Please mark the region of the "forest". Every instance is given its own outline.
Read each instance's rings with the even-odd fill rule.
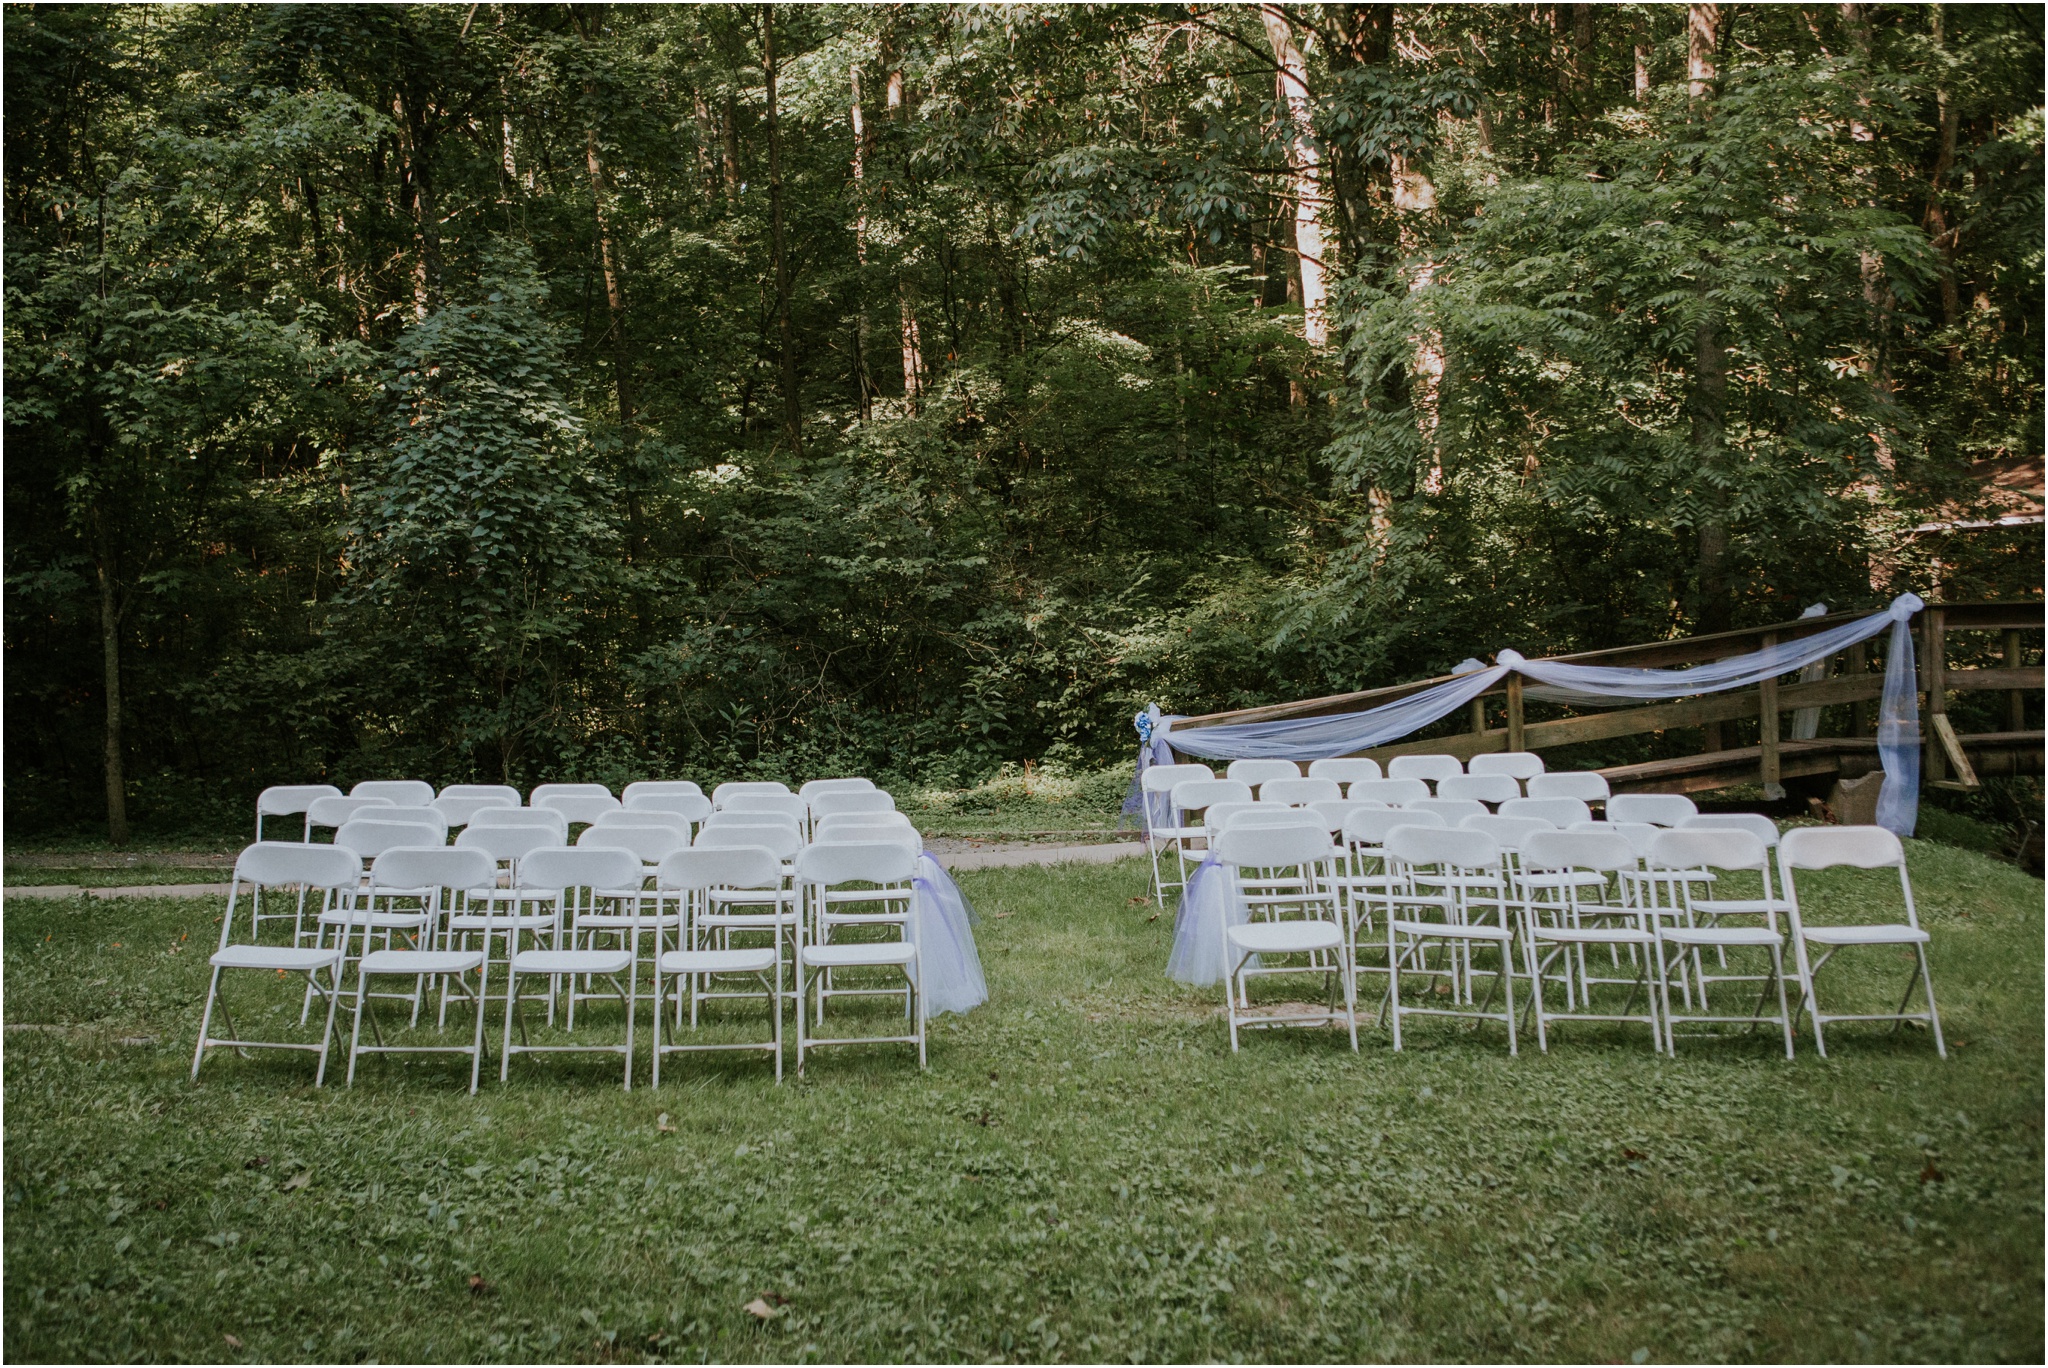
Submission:
[[[1071,772],[1128,758],[1133,710],[1203,711],[1399,682],[1505,647],[1553,654],[1882,603],[1901,589],[1952,599],[2041,595],[2041,529],[1946,533],[1986,509],[1985,470],[2042,453],[2042,9],[2031,5],[483,5],[8,5],[5,10],[5,776],[16,833],[239,828],[263,784],[407,776],[438,782],[874,773],[961,784],[1023,762]]]

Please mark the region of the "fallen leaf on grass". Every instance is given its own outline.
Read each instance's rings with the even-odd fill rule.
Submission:
[[[1931,1160],[1923,1169],[1918,1177],[1921,1184],[1945,1182],[1946,1175]]]
[[[991,919],[1003,919],[1011,917],[1013,913],[1006,911],[991,914]]]
[[[1625,1160],[1632,1161],[1638,1161],[1647,1158],[1646,1154],[1632,1148],[1623,1148],[1622,1155]]]
[[[1148,923],[1158,920],[1161,914],[1158,912],[1153,912],[1147,919]]]
[[[244,1165],[245,1169],[260,1169],[267,1166],[269,1162],[268,1158],[264,1156],[257,1156],[246,1161]]]
[[[660,1113],[657,1119],[657,1133],[674,1133],[677,1127],[672,1123],[669,1113]]]
[[[244,1347],[243,1342],[239,1338],[232,1334],[224,1334],[223,1338],[228,1345],[233,1348],[238,1350]]]
[[[287,1191],[299,1190],[309,1186],[311,1179],[311,1173],[309,1169],[300,1171],[285,1181],[282,1185],[282,1190]]]
[[[764,1293],[747,1303],[742,1309],[765,1323],[780,1314],[780,1308],[788,1304],[788,1299],[776,1293]]]
[[[1131,897],[1127,901],[1127,905],[1132,906],[1140,906],[1151,902],[1151,897],[1144,895]]]
[[[481,1276],[473,1274],[467,1278],[467,1284],[472,1297],[482,1297],[492,1294],[495,1290],[494,1286]]]

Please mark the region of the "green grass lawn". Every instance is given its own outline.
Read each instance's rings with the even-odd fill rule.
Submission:
[[[1806,1036],[1789,1066],[1766,1039],[1683,1041],[1677,1061],[1653,1058],[1639,1032],[1568,1026],[1550,1054],[1508,1059],[1499,1031],[1417,1021],[1401,1056],[1374,1030],[1354,1057],[1329,1030],[1255,1034],[1233,1059],[1213,994],[1162,979],[1172,919],[1130,904],[1146,887],[1142,864],[968,873],[992,1002],[935,1023],[929,1074],[897,1047],[822,1055],[801,1084],[738,1057],[667,1064],[663,1088],[622,1093],[613,1061],[516,1059],[512,1084],[465,1096],[455,1060],[367,1060],[355,1088],[312,1089],[310,1056],[215,1054],[196,1088],[185,1082],[219,907],[213,900],[16,901],[6,909],[5,1352],[10,1360],[185,1359],[1029,1360],[1033,1359],[2041,1360],[2042,1354],[2042,883],[1975,853],[1912,843],[1952,1058],[1939,1062],[1925,1033],[1839,1027],[1822,1062]],[[1880,950],[1833,987],[1874,1000],[1906,971]],[[281,1022],[297,1001],[279,986],[268,1004],[241,987],[242,1019]],[[1827,886],[1836,913],[1860,886],[1847,877]]]

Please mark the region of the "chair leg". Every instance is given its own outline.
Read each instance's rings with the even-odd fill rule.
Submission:
[[[316,1075],[316,1088],[324,1086],[324,1076],[330,1054],[341,983],[340,967],[338,961],[331,971],[331,983],[326,995],[328,1002]],[[309,973],[309,984],[314,976]]]
[[[660,1073],[662,1058],[662,1031],[664,1002],[663,991],[663,977],[660,967],[660,959],[657,953],[653,974],[652,1033],[650,1087],[658,1090],[660,1083]],[[675,981],[678,985],[681,981],[680,975]]]
[[[502,1086],[509,1080],[509,1061],[512,1050],[512,1033],[515,1014],[520,1010],[518,999],[518,975],[508,963],[508,996],[502,1041],[500,1082]]]
[[[479,978],[475,989],[474,1006],[476,1015],[471,1052],[472,1064],[469,1092],[473,1097],[478,1089],[481,1068],[484,1052],[485,1005],[487,1001],[488,959],[488,936],[485,937],[485,960],[478,970]]]
[[[1936,1006],[1930,968],[1927,957],[1927,945],[1923,942],[1916,946],[1919,962],[1919,973],[1928,1007],[1930,1025],[1933,1033],[1939,1058],[1946,1059],[1945,1043]]]
[[[218,967],[213,967],[208,994],[202,1017],[202,1022],[194,1055],[191,1073],[191,1081],[196,1082],[208,1037],[211,1016],[217,994],[222,970]]]
[[[349,1064],[345,1086],[352,1087],[358,1062],[361,1025],[365,1008],[367,976],[358,965],[358,988],[353,1020]]]

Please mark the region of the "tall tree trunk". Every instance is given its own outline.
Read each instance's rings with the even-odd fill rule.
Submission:
[[[1305,61],[1284,11],[1276,4],[1261,5],[1262,21],[1277,64],[1278,95],[1295,129],[1289,152],[1295,207],[1295,241],[1304,314],[1304,338],[1311,346],[1320,348],[1328,342],[1325,275],[1326,255],[1319,217],[1322,196],[1319,157],[1308,130],[1312,115],[1306,78]]]
[[[1581,124],[1589,123],[1595,114],[1595,6],[1589,3],[1574,3],[1572,7],[1571,69],[1575,118]]]
[[[783,391],[785,428],[792,455],[802,456],[801,413],[795,340],[791,316],[791,281],[787,258],[779,145],[778,76],[774,39],[774,5],[764,4],[759,8],[762,21],[768,143],[772,246],[777,287],[779,331],[781,346],[781,386]]]
[[[857,263],[855,290],[854,376],[857,393],[857,414],[863,421],[871,417],[873,388],[867,362],[869,347],[869,323],[865,295],[867,276],[867,211],[864,180],[867,138],[862,109],[859,69],[857,63],[850,71],[850,123],[853,141],[851,168],[855,206],[854,234]]]
[[[1651,44],[1647,18],[1639,18],[1635,21],[1634,64],[1634,98],[1639,102],[1647,99],[1651,88],[1650,71]]]
[[[910,401],[914,411],[922,393],[924,370],[921,351],[921,334],[910,280],[905,276],[899,278],[898,286],[901,333],[901,349],[905,396]]]
[[[1871,352],[1859,366],[1868,379],[1879,409],[1889,406],[1893,389],[1889,370],[1891,320],[1895,297],[1885,277],[1881,253],[1866,247],[1859,252],[1860,277],[1872,334]],[[1859,111],[1869,109],[1868,78],[1874,34],[1866,5],[1852,2],[1841,5],[1843,23],[1860,66],[1857,75]],[[1875,432],[1875,449],[1880,466],[1888,471],[1894,467],[1894,455],[1882,427]],[[1851,140],[1860,143],[1874,143],[1876,134],[1862,119],[1852,117],[1850,124]],[[1868,172],[1856,176],[1870,192]],[[1875,196],[1866,192],[1865,204],[1875,205]]]
[[[404,161],[402,182],[406,204],[414,223],[416,249],[412,268],[415,318],[425,318],[439,300],[441,280],[441,237],[431,161],[436,133],[418,99],[399,94],[394,100]]]
[[[1955,263],[1956,234],[1948,222],[1943,201],[1956,158],[1959,127],[1959,107],[1945,79],[1936,85],[1936,99],[1938,142],[1935,162],[1931,175],[1924,220],[1925,228],[1941,259],[1939,287],[1945,329],[1954,330],[1960,320],[1961,310]],[[1930,5],[1931,38],[1937,51],[1945,47],[1945,5]],[[1961,365],[1962,349],[1953,332],[1944,351],[1947,365],[1952,370]]]
[[[120,625],[122,616],[117,605],[115,548],[101,512],[94,510],[95,555],[103,654],[104,730],[104,778],[109,840],[116,846],[124,846],[130,837],[125,802],[125,787]]]
[[[1701,510],[1697,533],[1697,570],[1701,631],[1726,631],[1732,618],[1726,564],[1729,536],[1725,510],[1724,465],[1726,353],[1719,311],[1704,299],[1696,328],[1693,384],[1690,399],[1691,439],[1698,468]],[[1720,39],[1721,13],[1718,5],[1694,4],[1688,12],[1688,76],[1694,119],[1703,121],[1711,116],[1711,101],[1718,75],[1716,55]]]
[[[736,122],[737,118],[735,101],[729,94],[724,101],[720,130],[725,196],[729,204],[736,202],[739,192],[740,178],[739,155]]]
[[[620,265],[611,226],[602,162],[596,129],[586,127],[586,162],[591,188],[602,270],[608,306],[610,339],[621,428],[631,426],[635,417],[631,393],[625,306]]]

